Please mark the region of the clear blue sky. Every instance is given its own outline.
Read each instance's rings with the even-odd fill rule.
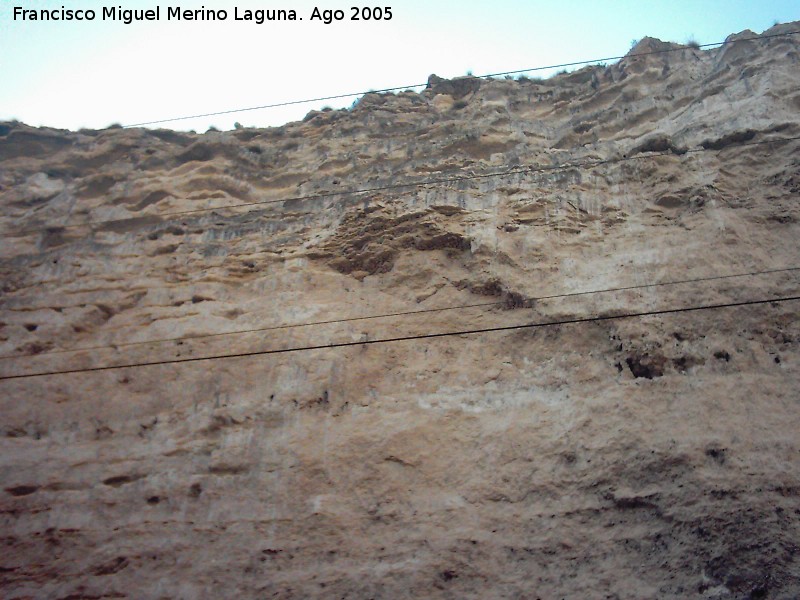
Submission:
[[[59,0],[0,0],[0,120],[15,118],[30,124],[75,129],[82,127],[102,128],[112,123],[128,124],[163,118],[424,82],[430,73],[452,78],[469,72],[480,74],[624,54],[633,40],[647,35],[681,43],[693,38],[701,43],[722,41],[728,34],[748,29],[759,33],[777,22],[800,20],[800,3],[796,0],[669,0],[600,2],[587,0],[545,1],[485,1],[384,0],[380,5],[393,7],[391,21],[351,22],[349,7],[357,2],[266,2],[211,0],[165,3],[137,0],[111,2]],[[245,125],[267,126],[300,119],[312,108],[349,106],[353,99],[166,123],[165,128],[205,131],[211,125],[228,130],[236,120]],[[34,8],[95,9],[98,18],[90,22],[14,22],[13,7]],[[101,20],[102,7],[161,8],[161,21],[127,24]],[[234,9],[294,8],[303,21],[254,23],[233,20]],[[168,6],[228,10],[227,22],[178,22],[165,19]],[[346,20],[329,25],[309,20],[314,7],[343,9]]]

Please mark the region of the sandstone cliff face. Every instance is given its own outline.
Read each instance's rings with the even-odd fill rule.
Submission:
[[[798,270],[719,278],[800,266],[800,210],[800,38],[789,34],[702,51],[692,49],[628,58],[608,67],[590,67],[545,81],[438,80],[421,94],[367,95],[350,111],[311,112],[304,121],[273,129],[195,134],[143,129],[69,132],[0,123],[1,276],[0,421],[0,588],[5,598],[797,598],[800,594],[800,327],[797,301],[385,343],[379,339],[797,296]],[[352,346],[20,378],[9,376],[348,343]],[[670,48],[646,37],[632,53]],[[766,35],[799,30],[796,23],[774,27]]]

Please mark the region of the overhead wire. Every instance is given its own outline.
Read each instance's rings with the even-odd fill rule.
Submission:
[[[36,358],[58,354],[73,353],[100,350],[114,350],[125,347],[186,341],[261,332],[379,319],[476,308],[508,305],[505,300],[412,310],[353,317],[276,325],[214,333],[179,336],[138,341],[55,350],[35,353],[0,355],[0,360],[27,358]],[[747,277],[753,276],[800,271],[800,266],[771,269],[723,275],[719,275],[643,284],[537,296],[524,299],[527,304],[547,300],[651,288]]]
[[[543,172],[575,168],[586,168],[631,160],[637,160],[662,156],[675,156],[672,151],[629,157],[625,156],[578,163],[564,163],[560,165],[536,165],[515,167],[504,171],[481,174],[473,174],[456,177],[449,177],[397,184],[390,184],[355,190],[333,191],[279,199],[271,199],[237,204],[142,215],[138,216],[41,227],[17,230],[16,236],[75,228],[90,227],[139,221],[151,223],[154,218],[170,217],[253,206],[368,193],[412,187],[420,187],[478,179],[508,176],[513,174]],[[588,63],[620,59],[626,56],[619,56],[583,61],[496,73],[479,76],[485,78]],[[698,48],[718,46],[748,41],[754,41],[800,34],[800,30],[699,45]],[[685,50],[690,47],[685,46],[626,55],[633,57]],[[733,144],[728,146],[747,146],[800,139],[796,137]],[[698,148],[684,150],[680,155],[711,150],[723,150],[715,148]],[[392,91],[400,88],[387,88],[376,92]],[[295,103],[311,101],[307,101],[291,101]]]
[[[133,217],[34,229],[21,231],[19,234],[79,227],[94,227],[99,225],[142,220],[149,221],[154,217],[166,217],[259,205],[366,193],[411,187],[416,187],[495,177],[578,168],[589,168],[612,163],[666,156],[676,156],[673,151],[632,156],[625,156],[608,159],[551,165],[537,165],[517,167],[498,172],[449,177],[345,191],[328,192],[282,199],[274,199],[255,202]],[[125,346],[151,344],[249,333],[253,332],[374,319],[469,308],[502,305],[503,301],[418,310],[313,322],[288,324],[227,332],[132,342],[110,345],[58,350],[35,354],[20,354],[0,356],[0,360],[102,349],[114,349]],[[659,283],[554,295],[529,299],[533,301],[594,293],[601,293],[701,281],[739,277],[775,272],[792,271],[799,268],[790,268]],[[605,59],[600,59],[484,75],[479,77],[491,77],[614,59],[624,57],[612,57]],[[703,45],[699,47],[717,46],[742,41],[750,41],[797,34],[799,31]],[[794,137],[731,144],[727,146],[750,146],[798,140]],[[712,150],[720,151],[725,148],[702,147],[683,151],[679,155]],[[687,49],[683,47],[628,55],[633,57]],[[377,90],[383,92],[401,88]]]
[[[473,76],[477,79],[487,79],[562,68],[599,63],[603,63],[611,61],[687,50],[717,47],[750,41],[757,41],[800,34],[800,30],[782,33],[765,35],[690,46],[683,46],[617,56],[575,61],[543,66]],[[252,107],[233,109],[143,122],[126,125],[123,128],[131,128],[170,122],[224,115],[258,110],[275,108],[355,97],[371,93],[387,93],[427,86],[428,82],[350,93],[338,94],[314,98],[279,102]]]
[[[81,373],[85,373],[183,363],[198,362],[302,352],[320,350],[393,343],[466,335],[471,335],[596,322],[693,312],[788,302],[800,300],[800,296],[785,296],[781,297],[704,305],[617,314],[609,314],[541,322],[449,331],[344,342],[334,342],[285,348],[196,357],[188,357],[114,365],[44,371],[24,374],[0,375],[0,381],[23,379]]]

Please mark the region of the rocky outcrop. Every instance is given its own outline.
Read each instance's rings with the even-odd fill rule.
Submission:
[[[546,80],[432,79],[423,93],[367,94],[350,110],[312,111],[304,121],[277,128],[198,133],[137,129],[68,132],[11,123],[0,124],[0,415],[1,596],[9,598],[189,597],[360,598],[792,598],[800,595],[800,417],[797,409],[800,325],[796,300],[664,314],[669,310],[798,296],[798,198],[800,129],[799,42],[796,23],[734,37],[738,43],[706,51],[645,38],[618,64],[588,67]]]

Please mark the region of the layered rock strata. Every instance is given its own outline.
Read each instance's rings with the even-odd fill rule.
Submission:
[[[796,598],[800,593],[800,327],[797,301],[761,302],[800,295],[800,151],[800,22],[732,36],[733,44],[706,51],[645,38],[620,63],[586,68],[544,80],[434,79],[423,93],[367,94],[349,111],[324,110],[282,127],[199,134],[137,128],[71,132],[0,123],[0,415],[1,591],[4,598]],[[422,335],[493,330],[431,338]]]

